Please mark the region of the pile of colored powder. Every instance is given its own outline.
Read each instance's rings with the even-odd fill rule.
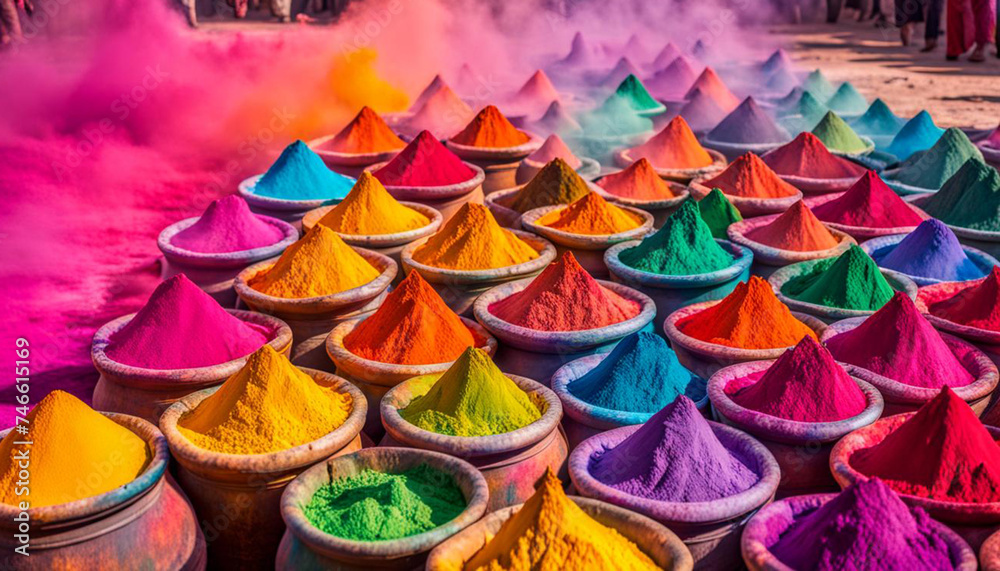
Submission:
[[[637,246],[623,250],[619,255],[621,262],[628,266],[642,271],[664,275],[693,275],[709,273],[727,268],[733,264],[734,258],[716,242],[709,227],[701,218],[697,204],[691,201],[686,201],[669,217],[658,231],[642,240]]]
[[[781,68],[769,76],[765,84],[766,90],[777,93],[784,93],[793,88],[799,85],[799,80],[794,73],[787,69]]]
[[[931,148],[945,132],[942,128],[937,127],[927,111],[922,111],[904,124],[893,139],[886,151],[902,161],[907,159],[916,152]]]
[[[898,271],[908,275],[947,281],[962,281],[982,278],[986,273],[966,256],[964,249],[952,231],[941,221],[932,218],[923,222],[912,232],[886,253],[881,254],[877,260],[880,266]]]
[[[994,168],[976,159],[969,159],[940,189],[921,204],[922,208],[928,213],[949,225],[989,232],[1000,232],[1000,173]]]
[[[893,177],[897,181],[907,185],[926,189],[937,190],[970,159],[984,160],[980,150],[976,147],[960,129],[952,127],[946,130],[930,150],[918,157],[912,157],[902,165]]]
[[[12,429],[0,442],[0,503],[15,507],[26,501],[33,508],[63,504],[99,495],[130,483],[140,475],[152,457],[145,441],[133,432],[92,409],[75,397],[63,391],[55,390],[46,395],[26,416],[29,435],[22,435]],[[24,476],[24,467],[18,457],[23,455],[30,455],[30,479]]]
[[[690,59],[685,56],[680,55],[664,66],[658,67],[659,71],[649,78],[645,86],[662,99],[673,100],[680,100],[690,89],[696,80],[698,75]]]
[[[588,471],[597,480],[615,489],[631,495],[666,502],[708,502],[742,493],[757,483],[760,477],[737,456],[723,445],[691,399],[682,395],[654,415],[635,432],[614,447],[594,454],[589,461]]]
[[[721,109],[728,114],[739,105],[740,101],[729,89],[713,69],[710,66],[705,68],[695,81],[685,96],[685,99],[690,99],[696,90],[700,90],[716,104]]]
[[[820,101],[828,101],[834,95],[835,91],[834,87],[820,70],[816,69],[809,74],[803,84],[804,90],[810,92]]]
[[[691,128],[697,131],[702,132],[708,131],[718,125],[728,114],[700,89],[695,89],[685,104],[680,110],[679,115],[685,118]]]
[[[734,161],[724,170],[713,178],[700,182],[707,187],[720,189],[722,193],[730,196],[752,198],[781,198],[795,195],[799,193],[798,189],[783,180],[759,157],[753,153],[746,153]]]
[[[568,384],[567,389],[573,395],[587,403],[610,410],[643,413],[654,413],[671,403],[680,395],[685,395],[694,400],[699,400],[705,397],[704,381],[683,367],[664,339],[650,332],[639,332],[624,338],[615,347],[598,365],[585,374]]]
[[[967,385],[975,380],[963,366],[941,336],[919,312],[912,301],[903,292],[897,292],[884,306],[854,329],[838,334],[827,341],[827,346],[837,360],[855,365],[904,384],[925,388],[958,387]]]
[[[828,149],[848,153],[854,153],[866,150],[869,146],[853,130],[849,125],[834,112],[830,111],[826,113],[818,124],[813,128],[812,132]]]
[[[545,109],[553,102],[559,101],[562,97],[543,70],[536,70],[534,74],[528,79],[509,101],[512,108],[523,111],[536,113]]]
[[[866,476],[880,478],[898,493],[951,502],[976,503],[1000,502],[1000,448],[968,404],[946,386],[935,398],[925,404],[912,416],[890,433],[879,444],[855,451],[849,459],[850,465]]]
[[[413,261],[433,267],[458,270],[485,270],[508,267],[524,263],[539,257],[539,252],[510,231],[501,227],[486,206],[469,202],[462,206],[456,214],[435,234],[413,252]]]
[[[421,464],[398,473],[392,474],[366,469],[352,475],[335,479],[318,488],[302,510],[310,523],[324,532],[337,537],[358,541],[387,541],[411,536],[432,530],[452,520],[462,512],[467,504],[461,490],[450,475],[426,464]]]
[[[374,172],[374,176],[383,184],[390,187],[432,187],[453,185],[463,183],[473,178],[477,174],[458,157],[443,145],[428,131],[423,131],[389,162]]]
[[[639,79],[633,74],[629,74],[618,86],[615,92],[615,96],[622,97],[634,110],[639,111],[662,110],[663,105],[654,99]]]
[[[770,54],[768,58],[761,65],[761,71],[765,74],[770,74],[782,69],[794,69],[794,64],[786,51],[780,48]]]
[[[558,134],[553,134],[548,136],[543,144],[540,148],[529,155],[525,159],[536,163],[547,164],[557,158],[561,159],[573,169],[577,169],[581,167],[583,163],[569,148]]]
[[[596,192],[590,192],[569,205],[552,211],[537,219],[537,224],[574,234],[591,235],[611,235],[629,231],[640,227],[644,221],[636,215],[608,202]]]
[[[194,252],[205,253],[224,253],[244,251],[273,245],[284,239],[284,233],[279,227],[267,222],[265,218],[251,213],[245,201],[237,195],[229,195],[212,202],[201,216],[191,225],[177,233],[169,240],[172,245]]]
[[[766,369],[729,382],[724,388],[725,393],[739,406],[779,418],[800,422],[835,422],[853,417],[864,411],[867,405],[867,398],[859,386],[835,360],[828,350],[811,337],[805,337],[792,349],[787,351]]]
[[[677,59],[683,57],[687,59],[681,52],[674,42],[669,41],[661,50],[654,59],[651,65],[653,69],[662,69],[672,63]]]
[[[321,149],[343,153],[381,153],[401,149],[407,144],[399,138],[376,112],[365,105],[351,122],[332,138],[321,146]]]
[[[994,149],[1000,149],[1000,125],[981,143],[985,146]]]
[[[658,133],[644,143],[629,150],[630,155],[634,158],[647,158],[654,167],[666,169],[695,169],[709,166],[713,164],[713,158],[700,144],[683,117],[677,116],[665,127]]]
[[[560,133],[564,134],[575,133],[582,131],[582,127],[563,106],[559,101],[553,101],[542,116],[531,125],[537,132],[544,133]]]
[[[540,207],[571,203],[585,196],[591,192],[583,178],[571,167],[564,160],[557,158],[546,165],[526,184],[519,191],[500,201],[503,206],[521,213]]]
[[[928,308],[929,314],[963,325],[993,331],[1000,331],[1000,267],[993,267],[991,273],[974,285],[958,292],[949,298],[931,303]]]
[[[884,101],[880,99],[875,99],[862,116],[852,121],[851,125],[857,133],[865,135],[880,136],[895,136],[905,124],[905,120],[895,115]]]
[[[838,238],[834,235],[822,224],[802,201],[798,201],[786,211],[767,224],[759,226],[746,233],[746,237],[754,241],[777,249],[804,252],[811,252],[830,249],[836,247],[839,243]]]
[[[788,143],[765,154],[762,159],[775,173],[814,179],[836,179],[861,177],[866,171],[865,167],[831,153],[820,139],[812,133],[804,132]]]
[[[410,111],[415,111],[425,104],[428,99],[442,89],[451,89],[440,74],[436,74],[422,91],[418,95],[410,107]]]
[[[751,276],[749,281],[739,283],[733,292],[716,304],[678,321],[676,325],[683,334],[705,342],[743,349],[774,349],[795,346],[804,336],[817,337],[813,330],[793,316],[788,308],[778,300],[769,284],[758,276]]]
[[[405,120],[405,127],[408,133],[418,133],[426,130],[444,137],[448,137],[458,132],[470,121],[475,117],[475,113],[449,86],[445,85],[434,93],[417,109],[415,113]]]
[[[620,85],[629,75],[636,76],[641,75],[641,71],[637,67],[628,57],[622,56],[616,63],[613,69],[598,82],[600,86],[609,88]]]
[[[279,157],[256,183],[252,190],[255,195],[287,200],[310,200],[339,199],[345,196],[353,184],[354,180],[329,170],[320,158],[303,141],[297,140],[284,149]]]
[[[400,203],[390,195],[380,181],[368,172],[363,172],[347,197],[321,218],[318,223],[338,233],[357,236],[396,234],[425,227],[430,223],[430,219],[421,213]]]
[[[422,385],[414,389],[418,393],[406,407],[399,410],[400,416],[411,424],[425,430],[444,435],[466,437],[488,436],[506,433],[525,427],[541,418],[545,404],[537,404],[533,398],[499,370],[484,350],[469,347],[442,375],[421,378]]]
[[[875,228],[896,228],[915,227],[923,221],[923,217],[919,214],[889,188],[875,172],[868,170],[844,194],[837,198],[813,208],[813,212],[821,221],[856,227]]]
[[[290,246],[270,268],[253,276],[247,283],[250,287],[270,296],[291,299],[318,297],[335,294],[364,285],[379,277],[380,271],[343,241],[337,233],[323,225],[317,225],[301,239]]]
[[[595,110],[581,116],[579,122],[583,130],[587,135],[597,137],[611,137],[630,136],[651,131],[653,127],[653,120],[639,115],[624,99],[613,95],[606,100],[602,106]]]
[[[595,183],[612,195],[625,198],[641,200],[669,200],[676,196],[670,185],[659,176],[647,158],[640,158],[624,170],[604,176]]]
[[[572,39],[570,52],[562,59],[555,63],[557,67],[571,67],[586,68],[590,67],[594,64],[596,57],[596,49],[587,42],[587,41],[578,30]]]
[[[768,550],[780,561],[792,569],[810,569],[820,571],[834,571],[862,567],[870,569],[954,569],[950,545],[942,538],[936,524],[922,508],[910,508],[881,480],[874,478],[856,482],[826,503],[796,520]]]
[[[728,239],[728,227],[733,223],[740,221],[742,217],[737,209],[732,205],[719,188],[713,188],[711,192],[702,199],[697,202],[700,216],[710,229],[714,238]]]
[[[477,340],[469,329],[455,313],[448,307],[437,293],[417,272],[410,272],[400,284],[390,292],[376,312],[359,323],[345,337],[343,342],[346,349],[357,356],[378,362],[405,365],[424,365],[454,362],[467,348],[477,346]]]
[[[466,146],[484,148],[508,148],[517,146],[527,143],[531,140],[529,136],[515,128],[505,116],[494,105],[488,105],[460,132],[451,138],[451,142]]]
[[[517,512],[502,524],[500,528],[464,566],[466,571],[531,571],[545,569],[559,569],[565,571],[587,571],[597,569],[614,569],[622,571],[652,571],[660,568],[633,543],[612,528],[599,523],[567,497],[558,478],[548,469],[537,490]]]
[[[269,331],[262,326],[241,321],[226,311],[216,301],[190,281],[184,274],[178,274],[158,285],[146,303],[126,325],[111,335],[104,353],[114,361],[131,366],[157,370],[186,369],[218,365],[249,355],[268,342]]]
[[[342,425],[351,413],[353,405],[350,395],[336,392],[332,387],[320,385],[270,346],[266,345],[249,357],[245,366],[221,385],[216,391],[179,419],[177,429],[193,444],[204,449],[227,454],[265,454],[285,450],[315,441]]]
[[[875,311],[885,305],[894,295],[894,291],[885,279],[875,262],[860,247],[852,245],[848,250],[836,258],[827,258],[815,264],[808,272],[793,278],[783,285],[782,293],[794,299],[823,306],[862,311]]]
[[[802,96],[806,91],[801,87],[795,87],[788,92],[785,96],[777,100],[774,104],[778,110],[787,110],[794,107],[800,100]]]
[[[814,125],[820,121],[829,111],[826,106],[821,103],[809,92],[802,92],[801,96],[795,104],[785,109],[782,115],[800,115],[806,123],[810,125]]]
[[[843,82],[830,99],[826,101],[826,105],[833,111],[839,114],[850,116],[859,115],[865,113],[868,107],[868,102],[856,89],[850,82]]]
[[[708,138],[714,141],[733,143],[754,144],[765,144],[782,143],[792,138],[787,131],[776,123],[764,110],[760,108],[752,97],[748,97],[708,134]]]
[[[490,305],[488,309],[490,313],[511,324],[531,329],[546,331],[575,331],[599,328],[628,320],[638,315],[641,309],[640,303],[625,298],[601,285],[581,267],[571,252],[565,252],[561,258],[549,266],[524,289]]]

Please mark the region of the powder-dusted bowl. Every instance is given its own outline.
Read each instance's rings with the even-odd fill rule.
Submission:
[[[775,214],[734,222],[728,227],[727,232],[729,240],[752,251],[754,264],[751,269],[751,273],[768,279],[773,273],[784,267],[811,260],[817,260],[838,256],[849,249],[856,241],[848,234],[839,230],[828,228],[830,232],[837,240],[837,245],[829,249],[810,251],[800,251],[773,247],[759,242],[752,239],[747,235],[758,229],[771,223],[781,215]]]
[[[240,182],[238,186],[238,194],[243,198],[254,213],[265,215],[285,221],[297,227],[301,226],[301,218],[310,210],[326,205],[339,203],[344,197],[323,199],[301,200],[290,200],[259,195],[255,193],[255,187],[263,175],[254,175]],[[352,186],[355,181],[349,178]]]
[[[406,380],[415,377],[445,372],[454,362],[422,365],[405,365],[379,362],[361,357],[349,351],[344,344],[344,338],[351,333],[362,319],[355,319],[338,324],[325,340],[325,349],[330,359],[336,366],[336,374],[341,375],[359,388],[366,397],[368,404],[368,415],[364,429],[365,433],[377,442],[384,432],[379,412],[379,404],[386,393],[393,387]],[[498,344],[488,331],[472,319],[460,317],[463,323],[470,331],[477,342],[476,346],[493,356],[497,350]]]
[[[665,180],[678,182],[685,184],[696,178],[702,178],[714,176],[726,168],[728,162],[723,153],[712,149],[705,149],[713,161],[711,165],[705,167],[691,168],[666,168],[653,166],[656,173]],[[633,153],[633,149],[621,149],[614,154],[615,164],[625,169],[639,159]]]
[[[1000,256],[1000,231],[993,231],[977,230],[948,224],[948,228],[955,234],[961,244],[985,252],[987,255],[995,257]],[[921,209],[929,197],[933,196],[933,193],[927,193],[925,194],[918,194],[905,197],[905,201]]]
[[[637,133],[617,135],[601,135],[583,132],[576,134],[567,135],[565,139],[567,143],[577,154],[581,154],[595,158],[603,165],[609,165],[614,163],[614,155],[618,150],[640,144],[653,134],[652,129]]]
[[[156,424],[162,413],[172,404],[183,397],[197,391],[219,385],[243,368],[248,356],[212,366],[186,369],[158,370],[132,366],[115,361],[108,356],[105,351],[112,336],[128,324],[136,314],[129,314],[108,322],[95,333],[91,348],[91,359],[100,375],[94,390],[92,403],[95,409],[134,415]],[[269,345],[277,352],[287,356],[291,350],[292,340],[292,331],[286,323],[276,317],[254,312],[237,310],[225,310],[231,315],[249,324],[260,326],[268,330]]]
[[[546,164],[536,161],[526,157],[519,165],[516,171],[515,178],[515,184],[522,185],[531,180]],[[601,165],[597,160],[589,157],[578,157],[581,163],[579,167],[573,170],[585,180],[590,181],[600,175],[601,171]]]
[[[826,261],[821,259],[817,259],[798,263],[781,268],[774,272],[768,279],[779,300],[793,310],[814,316],[829,324],[841,320],[854,317],[862,317],[873,314],[875,310],[859,310],[834,307],[798,300],[783,293],[782,288],[790,281],[803,275],[809,274],[816,265]],[[915,299],[917,292],[917,285],[904,274],[890,270],[879,268],[882,275],[888,284],[894,291],[903,292],[911,299]]]
[[[914,230],[916,226],[882,228],[874,227],[855,226],[823,221],[823,224],[832,230],[837,230],[846,233],[860,243],[874,238],[898,234],[906,234]],[[804,202],[811,210],[815,210],[819,206],[840,197],[842,194],[830,194],[826,195],[806,198]],[[910,203],[910,207],[920,216],[924,219],[930,218],[930,216],[915,206]]]
[[[604,526],[612,528],[633,543],[662,569],[672,571],[690,571],[693,567],[693,558],[684,543],[668,528],[649,518],[604,502],[576,496],[569,496],[585,513]],[[465,563],[473,557],[522,506],[515,505],[489,514],[483,519],[454,536],[434,549],[429,556],[426,567],[427,571],[456,571],[464,568]]]
[[[721,369],[712,376],[708,384],[708,392],[714,418],[728,425],[733,426],[752,435],[774,455],[781,469],[781,480],[779,488],[784,496],[833,490],[837,488],[829,469],[829,456],[835,442],[853,430],[870,424],[879,418],[884,408],[883,398],[875,387],[856,375],[851,377],[866,396],[866,407],[862,412],[845,420],[826,422],[802,422],[783,419],[743,407],[735,402],[725,391],[733,381],[767,370],[775,361],[760,361],[739,364]]]
[[[574,485],[581,495],[613,504],[653,519],[666,526],[679,536],[691,552],[697,569],[733,569],[738,567],[740,558],[739,543],[743,526],[756,511],[773,499],[780,477],[778,464],[768,450],[753,438],[736,429],[710,421],[711,429],[720,442],[759,476],[758,482],[744,492],[714,501],[684,503],[659,501],[632,495],[616,489],[594,478],[589,469],[590,460],[594,455],[616,446],[637,431],[642,426],[627,426],[599,434],[586,440],[574,450],[570,458],[570,474]]]
[[[358,178],[365,168],[373,164],[387,162],[397,155],[402,149],[378,152],[360,153],[342,152],[326,149],[322,147],[338,135],[334,134],[322,136],[307,142],[307,146],[322,159],[324,163],[330,170],[351,178]]]
[[[781,535],[785,532],[799,519],[806,517],[837,496],[833,493],[826,493],[792,497],[777,501],[761,509],[746,526],[742,539],[741,547],[744,563],[750,571],[768,571],[789,570],[790,568],[775,557],[770,550],[777,542]],[[965,540],[946,526],[936,521],[929,521],[930,526],[948,547],[955,570],[966,571],[976,571],[977,565],[975,553]],[[880,538],[869,538],[876,541]]]
[[[481,168],[469,162],[464,162],[466,166],[474,171],[474,176],[467,181],[450,185],[421,187],[413,186],[384,185],[387,191],[398,200],[422,204],[433,208],[442,214],[442,224],[446,223],[463,205],[469,202],[482,204],[485,175]],[[378,163],[365,168],[367,172],[373,173],[383,167],[387,163]]]
[[[0,503],[0,527],[3,531],[0,543],[5,552],[4,568],[14,570],[26,570],[70,568],[140,569],[154,561],[164,569],[206,569],[206,542],[199,525],[199,520],[187,499],[167,472],[170,456],[166,440],[156,426],[138,417],[122,414],[102,413],[111,420],[134,433],[145,442],[151,458],[141,473],[131,482],[102,494],[62,504],[30,508],[23,513],[17,506]],[[110,468],[95,465],[87,480],[102,478],[101,470]],[[13,549],[26,546],[29,556],[15,554]],[[0,431],[0,438],[6,437],[10,430]],[[21,514],[27,514],[27,522],[19,520]],[[25,542],[19,541],[18,534],[24,534]],[[33,449],[33,454],[39,454],[37,446]]]
[[[675,212],[690,195],[687,185],[677,182],[667,180],[666,182],[675,196],[671,198],[646,200],[642,199],[623,197],[605,192],[604,197],[613,203],[643,210],[653,215],[653,228],[660,228],[669,216]],[[601,174],[605,176],[617,172],[617,168]]]
[[[961,282],[944,282],[919,288],[915,301],[916,307],[937,330],[948,333],[969,342],[982,351],[996,364],[1000,365],[1000,332],[961,324],[933,314],[929,312],[929,307],[940,301],[949,299],[963,290],[979,285],[981,280]],[[984,416],[984,420],[987,424],[1000,425],[1000,420],[994,417],[1000,410],[994,407]]]
[[[481,473],[468,462],[439,453],[407,448],[379,447],[366,449],[330,459],[314,466],[297,476],[285,490],[281,499],[281,515],[287,527],[279,549],[275,566],[279,570],[332,568],[341,569],[413,569],[421,566],[431,549],[456,533],[476,522],[485,514],[488,498],[488,487]],[[366,470],[392,474],[402,472],[425,464],[449,475],[462,492],[467,505],[454,519],[429,531],[394,540],[368,541],[345,539],[324,532],[309,521],[304,510],[318,489],[333,480],[354,476]]]
[[[744,197],[723,193],[727,199],[740,213],[743,218],[749,218],[781,213],[803,198],[801,190],[790,196],[772,198]],[[709,194],[713,189],[703,184],[712,177],[702,177],[691,181],[689,187],[692,195],[699,201]]]
[[[525,186],[523,183],[513,187],[500,189],[485,197],[484,203],[490,210],[499,224],[507,228],[517,229],[521,229],[520,221],[522,214],[519,212],[510,208],[505,205],[513,196]],[[585,181],[589,190],[597,193],[609,201],[615,201],[614,197],[592,182]]]
[[[483,183],[483,192],[487,195],[498,190],[516,185],[516,172],[521,161],[542,146],[544,140],[533,134],[526,133],[530,138],[528,142],[516,146],[500,148],[476,147],[460,144],[448,139],[444,144],[458,157],[481,168],[485,175]]]
[[[717,244],[733,257],[733,262],[726,268],[709,273],[690,275],[663,275],[637,269],[627,265],[621,261],[620,254],[625,250],[638,246],[641,241],[633,241],[616,244],[605,252],[605,263],[609,270],[613,281],[635,288],[653,299],[657,309],[654,324],[657,333],[662,333],[661,325],[666,316],[676,310],[696,303],[722,299],[731,293],[739,283],[749,279],[754,255],[749,249],[729,241],[716,239]]]
[[[480,270],[460,270],[440,268],[423,264],[413,259],[414,252],[426,242],[426,238],[412,243],[405,248],[401,255],[403,269],[407,274],[414,270],[429,283],[451,309],[460,315],[471,316],[473,303],[485,291],[498,285],[512,281],[536,276],[556,258],[556,248],[547,240],[531,233],[517,230],[509,230],[538,253],[538,257],[523,263],[494,269]]]
[[[310,467],[329,458],[353,452],[361,448],[360,432],[367,412],[367,404],[361,391],[342,378],[322,371],[304,368],[300,369],[319,384],[350,397],[352,409],[343,423],[319,439],[288,449],[270,453],[249,455],[221,453],[198,447],[179,431],[178,424],[182,417],[215,392],[217,388],[198,391],[174,403],[160,418],[160,427],[178,464],[176,479],[191,500],[200,521],[205,522],[209,530],[209,568],[271,568],[285,527],[280,514],[280,501],[283,490],[295,477]]]
[[[481,295],[474,304],[474,314],[479,323],[500,340],[502,344],[493,360],[502,371],[523,375],[532,375],[544,384],[548,384],[551,375],[565,363],[587,355],[608,352],[624,337],[642,330],[653,331],[652,321],[656,310],[653,300],[641,292],[620,284],[598,280],[599,284],[624,298],[640,304],[641,308],[636,316],[621,322],[598,328],[576,331],[546,331],[527,328],[509,323],[492,314],[489,310],[491,305],[526,288],[531,280],[527,279],[501,285],[491,289]]]
[[[978,416],[982,415],[1000,378],[997,367],[986,354],[969,343],[946,333],[941,333],[941,337],[960,363],[975,379],[972,383],[959,387],[951,387],[955,394],[967,402]],[[850,373],[875,386],[882,395],[885,402],[884,416],[893,415],[916,410],[939,393],[941,388],[927,388],[908,385],[853,365]],[[856,328],[867,318],[855,317],[833,323],[821,336],[821,341],[825,343],[834,336]]]
[[[981,571],[1000,571],[1000,532],[995,532],[984,541],[979,551],[979,563]]]
[[[908,235],[900,234],[875,238],[862,243],[861,247],[881,266],[882,259],[892,251]],[[1000,266],[1000,261],[980,250],[963,245],[962,249],[970,261],[983,273],[971,279],[978,279],[989,274],[994,266]],[[929,285],[945,281],[936,278],[904,274],[919,286]]]
[[[712,140],[707,135],[701,138],[701,144],[707,149],[716,151],[724,155],[729,161],[733,161],[743,155],[749,153],[753,153],[760,156],[787,143],[786,141],[775,143],[739,143],[733,142]]]
[[[526,501],[534,492],[536,484],[548,469],[557,474],[565,474],[565,462],[569,451],[566,439],[559,426],[562,415],[562,408],[559,399],[550,389],[531,379],[508,374],[507,376],[541,408],[542,417],[524,427],[501,434],[471,437],[451,436],[425,430],[408,422],[398,413],[433,384],[435,377],[420,377],[408,380],[389,390],[380,403],[381,418],[387,434],[379,446],[402,446],[438,452],[463,459],[475,466],[485,477],[489,490],[489,502],[486,510],[491,511]]]
[[[807,196],[822,195],[836,195],[845,192],[858,180],[858,177],[846,177],[829,179],[808,177],[776,173],[783,180],[799,189]]]
[[[933,193],[938,191],[938,188],[929,188],[911,185],[896,180],[896,176],[900,173],[901,168],[898,167],[884,171],[883,176],[884,182],[895,192],[901,196],[907,196],[916,194]]]

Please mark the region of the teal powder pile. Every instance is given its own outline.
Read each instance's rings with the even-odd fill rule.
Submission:
[[[984,160],[980,151],[960,129],[952,127],[946,130],[937,142],[925,153],[912,157],[902,164],[893,179],[907,185],[936,191],[971,158]]]
[[[343,199],[353,187],[355,180],[331,171],[315,153],[301,140],[297,140],[284,149],[279,157],[257,183],[252,192],[257,195],[288,200],[320,200]]]
[[[870,136],[881,136],[885,137],[894,136],[901,130],[906,121],[894,114],[885,102],[880,99],[875,99],[862,116],[853,121],[851,125],[858,134]]]
[[[808,75],[802,86],[804,90],[811,93],[820,101],[827,101],[835,94],[835,88],[818,68]]]
[[[740,213],[725,196],[719,188],[715,188],[697,203],[701,218],[709,228],[714,238],[723,239],[728,239],[727,229],[730,225],[743,219]],[[693,202],[693,197],[687,200]]]
[[[697,204],[686,200],[679,209],[666,220],[663,227],[654,234],[645,238],[639,245],[623,250],[619,255],[619,259],[626,265],[635,269],[656,274],[681,276],[703,274],[725,269],[733,263],[734,258],[715,241],[709,228],[702,219]]]
[[[802,117],[805,122],[809,124],[809,130],[819,122],[828,111],[828,108],[820,102],[809,92],[803,92],[798,101],[793,105],[785,109],[781,114],[783,116],[791,116],[798,115]]]
[[[367,469],[355,475],[336,479],[319,487],[303,510],[309,522],[326,533],[345,539],[360,541],[380,541],[404,538],[431,530],[452,520],[464,510],[467,504],[461,490],[449,475],[426,464],[422,464],[397,474],[389,474]]]
[[[706,395],[705,381],[683,367],[674,352],[661,337],[649,332],[639,332],[625,338],[594,368],[566,386],[570,393],[587,403],[610,410],[653,414],[671,403],[681,394],[697,402]]]
[[[625,100],[631,107],[637,111],[644,111],[658,109],[662,109],[663,106],[652,97],[646,88],[638,78],[633,74],[629,74],[616,89],[615,95]]]
[[[951,226],[990,232],[1000,232],[1000,174],[997,170],[977,159],[969,159],[938,191],[920,205],[927,213]]]
[[[886,150],[901,161],[908,159],[913,153],[931,148],[944,133],[944,129],[937,127],[927,111],[922,111],[903,125]]]
[[[891,299],[895,292],[888,283],[871,257],[856,245],[852,245],[847,251],[836,258],[828,258],[817,263],[806,273],[790,280],[782,286],[781,292],[788,297],[808,303],[851,310],[876,311]]]
[[[651,119],[639,115],[625,99],[616,95],[611,95],[601,107],[582,116],[579,121],[581,127],[588,135],[596,137],[607,137],[631,135],[647,132],[653,130],[653,123]]]
[[[856,89],[850,82],[843,82],[834,94],[826,103],[830,109],[841,115],[852,116],[860,115],[866,112],[868,105],[867,101]]]

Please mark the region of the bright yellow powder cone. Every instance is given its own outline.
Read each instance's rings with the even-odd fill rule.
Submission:
[[[431,220],[423,214],[398,202],[385,188],[380,181],[368,172],[363,172],[344,200],[322,217],[318,223],[342,234],[361,236],[394,234],[426,227]]]
[[[486,206],[467,202],[440,230],[414,251],[413,259],[419,263],[439,268],[459,270],[483,270],[501,268],[523,263],[539,257],[539,252],[508,230],[501,227]]]
[[[606,235],[615,234],[632,230],[641,226],[642,222],[637,216],[607,201],[597,193],[591,192],[567,206],[548,213],[537,220],[537,224],[575,234],[594,235]]]

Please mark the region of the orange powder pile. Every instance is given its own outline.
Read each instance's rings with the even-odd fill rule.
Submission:
[[[489,105],[479,112],[473,120],[460,132],[450,140],[455,143],[466,146],[486,148],[507,148],[521,145],[530,141],[530,136],[515,128],[505,116],[494,105]]]
[[[680,115],[673,119],[657,134],[641,145],[632,148],[630,152],[633,157],[640,157],[647,158],[656,168],[673,169],[687,169],[707,167],[713,163],[713,158],[700,144],[685,120]]]
[[[725,170],[716,176],[700,183],[709,188],[718,188],[727,195],[750,198],[778,198],[792,196],[798,192],[796,188],[783,180],[754,153],[746,153],[728,166]]]
[[[595,183],[609,193],[619,197],[641,200],[665,200],[677,197],[671,187],[655,171],[647,158],[640,158],[627,168],[619,172],[608,175],[599,180]]]
[[[369,107],[365,106],[352,121],[333,138],[322,145],[320,149],[344,153],[379,153],[402,149],[406,144],[396,135],[379,115]]]
[[[591,192],[586,183],[580,175],[562,159],[557,158],[546,165],[526,184],[517,192],[499,201],[504,206],[520,213],[536,208],[564,204],[569,204]]]
[[[825,250],[836,247],[840,241],[816,217],[801,199],[793,205],[786,211],[768,224],[758,227],[747,233],[746,237],[759,243],[779,249],[806,252]]]
[[[610,203],[595,192],[591,192],[565,207],[559,208],[543,216],[537,220],[537,224],[575,234],[596,235],[605,235],[616,234],[635,229],[642,225],[642,220],[632,213]]]
[[[362,236],[394,234],[422,228],[430,224],[430,219],[423,214],[398,202],[370,172],[363,172],[354,186],[345,199],[323,216],[318,223],[342,234]]]
[[[537,163],[547,164],[557,158],[564,160],[571,168],[576,169],[582,167],[582,162],[569,148],[558,134],[553,134],[548,137],[540,148],[528,156],[525,160],[530,160]]]
[[[527,262],[540,256],[537,251],[510,231],[503,228],[498,224],[489,209],[482,205],[467,202],[440,230],[414,251],[413,258],[416,262],[434,267],[458,270],[483,270],[507,267]]]
[[[743,349],[775,349],[795,346],[804,336],[817,337],[812,329],[794,317],[786,306],[778,300],[769,284],[758,276],[751,276],[749,282],[739,283],[732,293],[717,304],[677,322],[678,329],[686,335],[705,342]]]
[[[359,323],[344,339],[344,347],[355,355],[378,362],[407,365],[424,365],[454,362],[469,347],[474,347],[479,344],[471,331],[445,303],[437,293],[417,272],[413,271],[388,295],[376,312]]]
[[[710,67],[706,67],[698,77],[685,96],[686,101],[692,99],[696,91],[700,90],[705,97],[706,97],[726,113],[733,111],[740,103],[739,99],[725,84],[715,71]]]

